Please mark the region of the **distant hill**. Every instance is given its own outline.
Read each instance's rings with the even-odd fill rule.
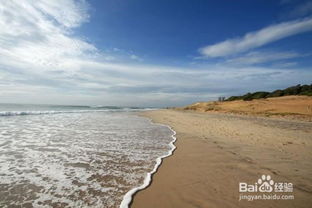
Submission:
[[[225,100],[227,101],[242,100],[247,101],[255,99],[265,98],[276,97],[286,96],[293,95],[303,95],[312,96],[312,84],[310,85],[299,85],[301,84],[294,86],[281,90],[276,90],[272,92],[259,91],[257,92],[252,93],[248,93],[244,95],[240,96],[232,96]]]

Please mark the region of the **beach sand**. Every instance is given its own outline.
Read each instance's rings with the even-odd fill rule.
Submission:
[[[147,188],[137,193],[134,198],[131,208],[193,208],[252,207],[311,207],[312,201],[312,122],[283,120],[274,118],[268,118],[217,113],[205,113],[176,110],[160,110],[156,111],[144,112],[143,115],[149,117],[155,122],[170,125],[177,133],[176,151],[173,156],[166,158],[153,178],[151,185]],[[249,184],[255,183],[263,174],[270,175],[275,182],[286,182],[294,184],[294,200],[261,200],[251,201],[243,200],[239,201],[239,182],[245,182]]]

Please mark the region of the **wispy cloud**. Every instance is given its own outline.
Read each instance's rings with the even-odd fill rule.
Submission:
[[[273,66],[273,67],[278,68],[288,68],[295,67],[299,64],[296,62],[276,62],[278,63],[274,63]]]
[[[290,12],[289,16],[292,17],[302,17],[306,15],[311,15],[312,13],[312,2],[310,1],[306,1],[308,2],[305,2],[301,4],[300,4],[293,9],[292,12]]]
[[[136,55],[132,54],[131,56],[130,54],[130,58],[133,60],[139,61],[143,61],[143,59]]]
[[[267,44],[290,36],[306,32],[312,30],[312,18],[308,18],[300,20],[291,21],[273,25],[266,27],[260,30],[248,33],[242,37],[233,39],[229,39],[222,42],[204,47],[199,50],[202,55],[206,57],[222,57],[232,55],[234,55],[238,53],[247,51],[251,49],[260,47]]]
[[[252,51],[234,58],[229,58],[231,59],[226,60],[226,63],[237,65],[239,66],[244,65],[251,65],[269,63],[283,60],[287,60],[296,58],[304,56],[304,55],[294,52],[283,52],[265,51]]]

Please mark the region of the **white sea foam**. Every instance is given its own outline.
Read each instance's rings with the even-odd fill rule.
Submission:
[[[152,171],[148,173],[147,174],[142,185],[139,186],[132,189],[125,194],[122,201],[120,205],[120,208],[128,208],[131,203],[133,199],[134,194],[141,190],[142,190],[148,187],[150,184],[151,183],[153,174],[156,173],[164,158],[171,156],[176,148],[177,147],[173,144],[176,142],[176,133],[170,126],[162,124],[156,124],[158,125],[165,126],[169,128],[173,133],[171,136],[172,137],[172,141],[168,144],[171,148],[168,152],[167,154],[161,156],[156,159],[156,163]]]
[[[84,110],[80,110],[76,111],[0,111],[0,116],[15,116],[32,115],[36,115],[53,114],[70,113],[81,113],[90,112],[92,111]]]
[[[74,113],[81,113],[100,112],[129,112],[142,111],[155,110],[151,108],[118,108],[116,109],[101,109],[83,110],[70,110],[66,111],[62,110],[60,111],[56,110],[40,111],[0,111],[0,116],[17,116],[32,115],[36,115],[55,114]]]
[[[36,116],[18,116],[0,117],[0,193],[1,197],[0,207],[19,206],[25,206],[28,202],[34,207],[58,206],[81,207],[118,207],[123,199],[131,197],[135,187],[142,183],[146,186],[149,184],[152,174],[157,170],[162,158],[171,154],[174,149],[175,133],[171,136],[171,130],[167,128],[147,122],[146,118],[138,118],[129,113],[121,112],[110,113],[105,111],[93,113],[55,114],[44,114]]]

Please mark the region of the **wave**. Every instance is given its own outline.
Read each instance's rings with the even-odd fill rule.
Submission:
[[[129,106],[131,107],[125,106],[116,106],[98,105],[93,105],[95,106],[89,105],[91,106],[87,105],[46,105],[48,107],[55,108],[72,109],[103,109],[116,110],[133,109],[154,109],[151,107],[137,107]],[[44,105],[40,105],[43,106],[45,106]]]
[[[74,109],[123,109],[127,108],[134,109],[138,107],[125,107],[113,106],[97,105],[93,106],[83,105],[47,105],[48,107],[55,108],[60,108],[69,109],[67,108]]]
[[[151,184],[153,174],[156,173],[159,167],[162,163],[164,158],[171,156],[176,148],[177,147],[173,144],[176,142],[176,132],[168,125],[163,124],[155,123],[150,120],[150,122],[156,124],[156,125],[165,126],[170,129],[173,133],[171,136],[172,137],[172,141],[168,144],[171,148],[165,155],[161,156],[156,159],[156,163],[152,171],[148,173],[147,174],[142,185],[134,188],[127,192],[124,196],[119,208],[129,208],[130,204],[132,203],[134,194],[138,193],[137,192],[146,188]]]
[[[97,109],[89,110],[77,110],[59,111],[55,110],[41,111],[0,111],[0,116],[17,116],[34,115],[38,115],[55,114],[74,113],[82,113],[101,112],[128,112],[141,111],[154,110],[151,108],[103,108],[103,106],[101,110]]]

